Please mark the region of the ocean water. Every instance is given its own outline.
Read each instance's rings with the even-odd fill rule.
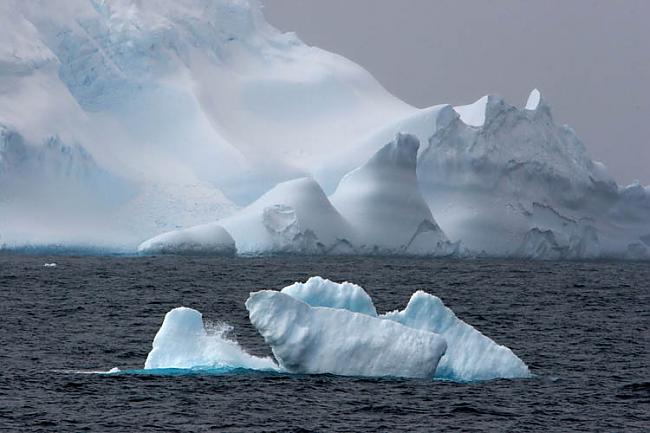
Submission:
[[[574,263],[363,258],[309,258],[65,257],[0,255],[0,431],[93,431],[104,432],[189,431],[466,431],[650,431],[650,266],[646,263]],[[249,323],[243,303],[251,290],[277,289],[315,275],[358,283],[369,292],[380,312],[403,307],[417,288],[440,296],[457,315],[500,343],[512,348],[529,366],[536,377],[522,380],[501,380],[478,383],[288,375],[240,371],[222,375],[108,375],[93,373],[117,367],[123,370],[141,369],[166,311],[181,305],[198,309],[209,322],[229,322],[239,343],[254,355],[270,355],[270,351]],[[42,266],[56,261],[57,267]]]

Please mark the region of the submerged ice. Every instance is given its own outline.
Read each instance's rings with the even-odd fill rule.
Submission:
[[[312,277],[308,281],[287,286],[280,292],[269,290],[252,293],[245,303],[251,322],[272,349],[277,364],[270,359],[249,355],[234,341],[225,336],[223,328],[210,332],[205,330],[200,312],[187,308],[177,308],[168,313],[156,337],[144,369],[177,368],[200,369],[239,368],[315,374],[327,373],[340,375],[430,378],[464,381],[530,377],[531,373],[525,363],[508,348],[497,343],[457,317],[439,298],[421,291],[415,292],[404,310],[378,314],[370,296],[361,286],[347,282],[339,284],[320,277]]]

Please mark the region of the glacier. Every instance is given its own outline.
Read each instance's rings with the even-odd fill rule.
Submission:
[[[619,186],[602,164],[589,158],[587,149],[570,127],[557,123],[543,94],[535,88],[521,109],[492,94],[469,105],[438,104],[419,110],[387,92],[366,70],[341,56],[304,44],[295,34],[280,32],[267,23],[257,0],[67,0],[62,2],[6,0],[0,3],[0,249],[77,249],[127,253],[224,253],[221,228],[234,240],[236,254],[384,254],[572,260],[611,258],[650,261],[650,187],[638,184]],[[164,247],[146,248],[148,240],[163,235]]]
[[[245,304],[251,322],[271,348],[276,361],[250,355],[226,335],[230,328],[224,323],[207,331],[199,311],[181,307],[167,313],[145,363],[145,370],[177,369],[229,371],[243,369],[305,374],[330,374],[355,376],[423,378],[464,382],[533,377],[526,364],[508,348],[497,343],[457,317],[439,298],[421,291],[414,293],[404,310],[378,314],[370,296],[362,287],[348,282],[338,283],[319,277],[312,277],[303,283],[297,282],[278,291],[267,290],[251,293]]]

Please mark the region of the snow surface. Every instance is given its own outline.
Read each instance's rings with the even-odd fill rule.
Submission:
[[[228,339],[226,335],[231,329],[227,326],[216,327],[209,332],[205,329],[201,313],[190,308],[178,307],[167,313],[162,324],[153,341],[153,346],[145,362],[144,369],[169,369],[173,368],[184,369],[231,369],[244,368],[248,369],[278,371],[277,365],[270,358],[261,358],[250,355],[241,348],[236,341]]]
[[[311,178],[299,178],[279,184],[250,205],[234,215],[218,222],[232,235],[236,242],[239,254],[252,254],[277,252],[292,253],[327,253],[336,248],[340,240],[349,238],[350,232],[348,224],[330,202],[316,181]]]
[[[282,367],[290,372],[316,374],[326,373],[350,376],[391,376],[421,378],[432,378],[440,358],[446,350],[446,343],[441,337],[433,333],[409,328],[395,322],[383,320],[363,314],[337,309],[312,307],[286,294],[274,291],[262,291],[251,294],[246,303],[251,322],[271,347],[276,358]]]

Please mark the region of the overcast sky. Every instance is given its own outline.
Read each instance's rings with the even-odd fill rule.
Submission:
[[[343,55],[364,66],[390,91],[412,105],[423,107],[441,103],[466,104],[488,93],[501,94],[510,104],[523,106],[531,88],[538,87],[551,105],[556,121],[571,125],[582,139],[592,157],[605,163],[618,182],[626,184],[636,179],[650,185],[650,0],[490,0],[264,0],[266,17],[275,26],[286,31],[296,31],[303,41]]]

